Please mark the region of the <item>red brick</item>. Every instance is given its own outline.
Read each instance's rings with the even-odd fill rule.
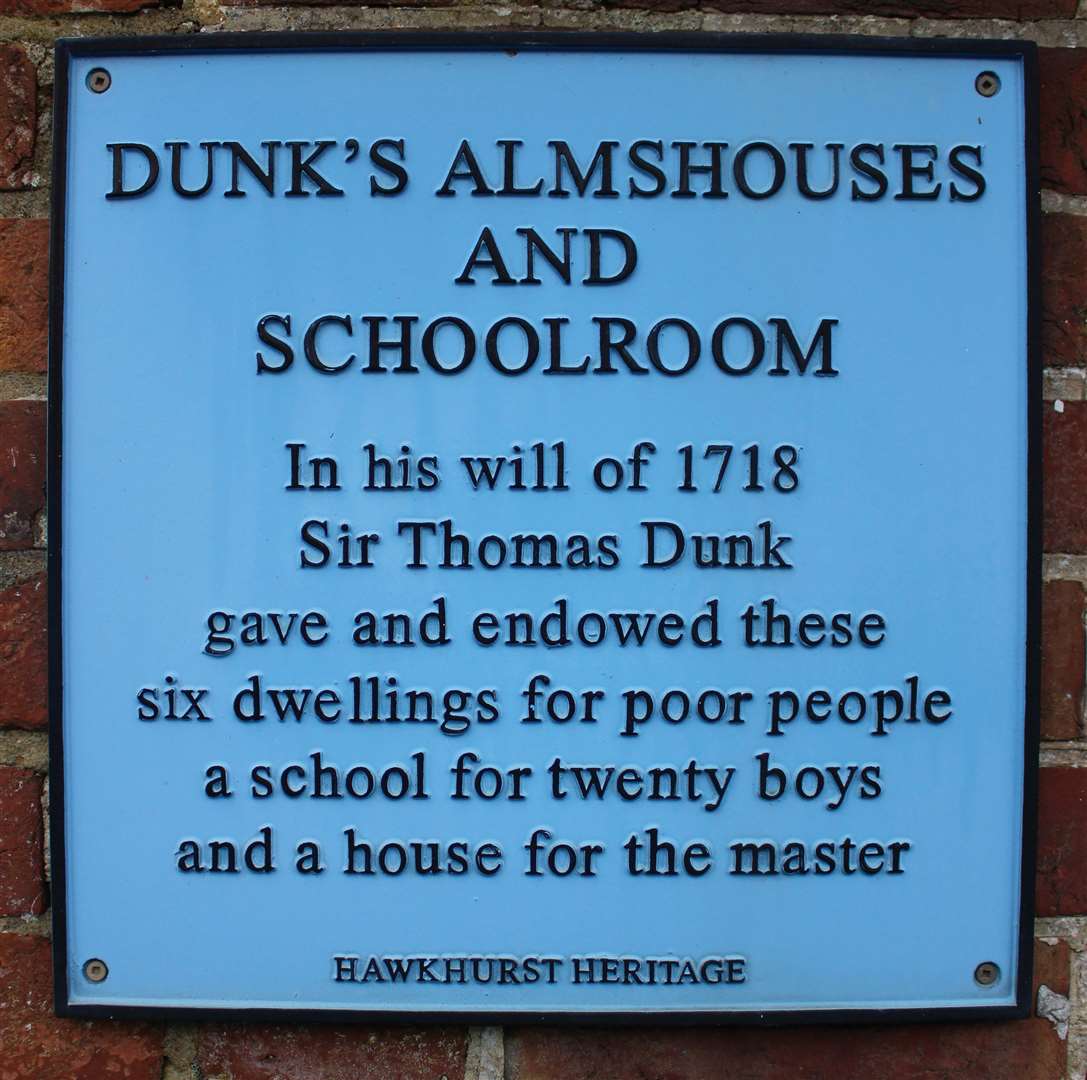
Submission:
[[[463,1080],[466,1051],[466,1031],[462,1028],[372,1028],[353,1026],[303,1026],[285,1025],[227,1025],[208,1028],[201,1033],[198,1063],[204,1075],[240,1080],[288,1080],[409,1080]]]
[[[40,574],[31,579],[0,591],[0,727],[15,728],[30,730],[44,728],[47,723],[47,591],[45,575]]]
[[[1087,402],[1064,402],[1059,412],[1053,402],[1045,405],[1043,428],[1043,471],[1044,511],[1043,542],[1046,552],[1077,553],[1087,551],[1087,484],[1083,481],[1087,473]]]
[[[20,190],[29,187],[31,182],[37,119],[36,78],[34,68],[23,49],[14,45],[0,45],[0,190]],[[0,14],[5,13],[6,0],[0,0]]]
[[[13,220],[0,220],[0,372],[45,372],[47,365],[48,255],[49,221],[36,219]]]
[[[44,506],[45,460],[45,405],[39,401],[0,401],[0,550],[13,550],[33,547],[36,518]]]
[[[1038,916],[1087,915],[1087,769],[1057,767],[1040,769],[1039,784],[1036,912]]]
[[[1087,193],[1087,112],[1082,104],[1087,97],[1087,49],[1048,48],[1039,50],[1040,82],[1040,142],[1042,187],[1073,194]]]
[[[1050,944],[1037,939],[1034,944],[1035,948],[1033,994],[1036,1002],[1039,987],[1044,985],[1054,992],[1067,996],[1070,991],[1070,973],[1071,951],[1068,942],[1061,940]]]
[[[1081,583],[1070,581],[1049,581],[1043,587],[1041,721],[1043,738],[1063,740],[1079,737],[1081,724],[1081,707],[1085,676],[1085,669],[1084,592]]]
[[[58,1019],[52,1013],[51,950],[49,940],[30,936],[0,935],[0,1077],[4,1080],[160,1080],[162,1065],[162,1028],[156,1025],[109,1021],[89,1023]]]
[[[830,15],[840,14],[875,15],[887,17],[982,18],[1031,19],[1072,17],[1076,12],[1077,0],[917,0],[913,2],[906,0],[703,0],[701,7],[718,11],[744,13]],[[653,7],[653,0],[632,0],[630,6]],[[628,0],[617,0],[626,7]]]
[[[779,1080],[870,1080],[874,1077],[902,1080],[959,1080],[976,1077],[988,1080],[1058,1080],[1065,1075],[1066,1049],[1047,1020],[1034,1020],[981,1024],[881,1026],[844,1028],[724,1029],[512,1029],[506,1035],[507,1080],[696,1080]]]
[[[42,913],[45,908],[45,893],[43,864],[42,779],[30,770],[0,766],[0,916],[16,916]]]
[[[1043,250],[1042,357],[1044,366],[1083,365],[1087,360],[1087,218],[1062,214],[1049,214],[1043,218],[1042,236]]]

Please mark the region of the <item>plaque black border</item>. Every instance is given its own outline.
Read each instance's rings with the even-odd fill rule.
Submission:
[[[49,282],[48,444],[47,451],[50,808],[54,1006],[58,1017],[203,1020],[438,1023],[622,1025],[634,1024],[755,1026],[1022,1019],[1032,1014],[1032,1002],[1039,731],[1042,479],[1041,456],[1042,411],[1039,130],[1037,46],[1029,41],[779,34],[504,31],[385,31],[217,33],[170,36],[64,38],[56,40]],[[1027,297],[1027,508],[1025,732],[1018,963],[1015,1004],[900,1008],[851,1008],[750,1011],[725,1008],[711,1011],[421,1011],[309,1008],[190,1007],[163,1005],[78,1004],[71,1002],[68,983],[64,757],[62,722],[62,372],[69,70],[73,58],[221,52],[422,51],[491,51],[508,49],[573,52],[695,52],[788,55],[940,57],[1017,60],[1023,64],[1025,118]]]

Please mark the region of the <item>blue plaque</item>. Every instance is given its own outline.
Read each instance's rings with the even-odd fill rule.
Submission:
[[[1023,1016],[1030,992],[1038,591],[1034,80],[1031,44],[788,38],[531,36],[215,36],[63,42],[58,46],[51,384],[52,808],[58,1010],[71,1016],[188,1015],[769,1020]]]

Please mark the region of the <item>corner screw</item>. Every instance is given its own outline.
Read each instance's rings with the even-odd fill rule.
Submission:
[[[1001,82],[997,74],[991,71],[984,71],[977,76],[975,82],[975,89],[982,97],[993,97],[998,93],[1001,87]]]
[[[103,68],[94,68],[88,74],[86,78],[86,86],[93,92],[99,94],[106,92],[111,87],[111,77],[108,71]]]
[[[104,961],[95,958],[85,962],[82,969],[84,977],[91,983],[100,983],[106,980],[109,973],[107,965]]]
[[[977,983],[982,986],[991,986],[999,980],[1000,976],[1000,970],[997,964],[990,962],[982,962],[976,968],[974,972],[974,978]]]

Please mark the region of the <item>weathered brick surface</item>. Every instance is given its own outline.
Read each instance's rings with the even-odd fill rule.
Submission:
[[[306,8],[332,6],[364,6],[368,8],[447,8],[457,4],[459,0],[236,0],[236,6],[243,7],[278,6]]]
[[[1081,711],[1085,674],[1084,588],[1078,581],[1049,581],[1043,587],[1041,720],[1043,738],[1063,740],[1078,738],[1081,728]]]
[[[5,1080],[160,1080],[162,1065],[162,1029],[157,1025],[114,1022],[88,1023],[56,1019],[52,1013],[51,953],[49,940],[30,936],[0,935],[0,1079]]]
[[[1079,553],[1087,551],[1087,484],[1083,481],[1087,472],[1087,403],[1063,402],[1059,412],[1052,402],[1046,404],[1043,421],[1044,517],[1043,540],[1047,552]]]
[[[845,1028],[729,1029],[515,1029],[507,1035],[507,1080],[718,1080],[735,1077],[745,1080],[871,1080],[874,1076],[904,1080],[959,1080],[968,1076],[993,1080],[1060,1080],[1065,1074],[1064,1046],[1047,1020],[1035,1019],[1017,1022],[951,1025],[883,1026]]]
[[[1043,219],[1042,236],[1043,258],[1043,291],[1042,363],[1047,367],[1074,365],[1083,366],[1087,361],[1087,217],[1064,214],[1046,214]]]
[[[956,19],[979,18],[1028,19],[1069,18],[1075,14],[1077,0],[911,0],[597,0],[602,8],[634,9],[658,12],[706,11],[763,15],[806,15],[813,16],[862,15],[887,17]],[[375,7],[443,7],[456,5],[459,0],[234,0],[239,6],[319,6],[333,4]],[[587,11],[585,5],[574,0],[553,0],[548,6]],[[60,2],[62,0],[0,0],[35,5]]]
[[[1087,768],[1051,767],[1040,770],[1039,785],[1036,909],[1038,916],[1087,915],[1087,813]]]
[[[144,8],[150,8],[160,6],[177,6],[181,0],[0,0],[0,14],[25,15],[57,15],[69,13],[96,12],[134,12]]]
[[[1075,195],[1087,193],[1087,113],[1082,105],[1087,96],[1087,50],[1066,48],[1040,49],[1040,142],[1042,187]]]
[[[1070,990],[1070,977],[1071,949],[1067,941],[1051,941],[1035,940],[1034,982],[1033,993],[1036,1002],[1038,989],[1043,985],[1052,991],[1067,996]]]
[[[38,775],[27,769],[0,767],[0,916],[16,916],[41,913],[45,907],[45,896],[43,862],[43,835],[41,807],[42,781]]]
[[[47,367],[48,261],[49,222],[41,219],[20,219],[16,220],[0,220],[0,372],[44,372]]]
[[[36,515],[44,508],[45,458],[45,405],[39,401],[0,401],[0,551],[33,547]]]
[[[17,45],[0,45],[0,190],[21,190],[31,185],[37,114],[36,79],[34,68],[24,50]],[[6,13],[4,6],[9,0],[0,0],[0,14]]]
[[[1075,13],[1078,0],[917,0],[913,2],[906,0],[702,0],[701,6],[705,9],[736,13],[826,15],[850,14],[908,18],[919,17],[952,19],[965,18],[1043,19],[1072,17]],[[607,0],[613,6],[657,7],[653,0]],[[675,0],[678,7],[696,6]]]
[[[433,1080],[463,1080],[467,1037],[465,1029],[437,1027],[376,1029],[372,1028],[286,1025],[229,1026],[211,1027],[201,1033],[198,1063],[204,1075],[239,1080],[306,1080],[319,1077],[323,1080]]]
[[[0,591],[0,728],[37,729],[47,725],[47,589],[45,575],[40,574],[31,579]]]

